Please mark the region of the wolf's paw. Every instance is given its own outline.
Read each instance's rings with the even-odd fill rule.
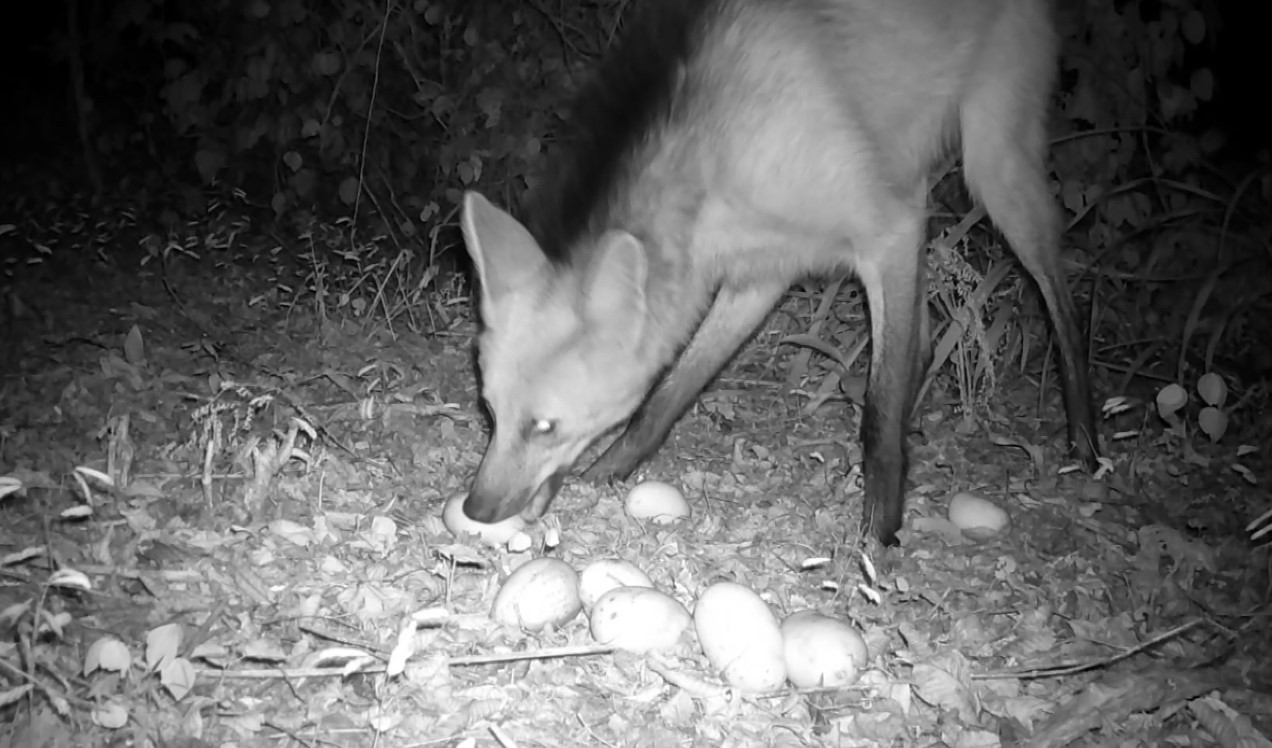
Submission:
[[[590,483],[602,485],[613,485],[626,481],[634,471],[635,465],[628,466],[615,459],[607,452],[590,465],[582,474],[582,478]]]

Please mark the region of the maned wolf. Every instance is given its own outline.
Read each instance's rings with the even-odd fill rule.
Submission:
[[[1040,287],[1058,343],[1071,446],[1090,466],[1098,455],[1084,346],[1059,260],[1059,219],[1044,170],[1046,116],[1058,43],[1046,0],[648,0],[645,11],[575,105],[575,139],[528,207],[525,226],[474,192],[466,195],[461,226],[482,288],[479,364],[495,429],[463,509],[471,519],[491,522],[519,513],[529,519],[540,517],[583,450],[614,427],[627,427],[584,475],[593,480],[624,479],[658,448],[677,419],[800,277],[855,271],[867,291],[873,346],[863,423],[865,498],[863,528],[889,545],[903,522],[906,432],[923,365],[930,357],[923,289],[926,205],[929,171],[948,145],[960,143],[966,181]]]

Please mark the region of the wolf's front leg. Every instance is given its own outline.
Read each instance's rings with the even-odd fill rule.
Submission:
[[[631,419],[623,432],[582,475],[587,481],[605,483],[625,480],[662,445],[675,423],[709,382],[749,337],[785,292],[788,284],[781,282],[763,286],[725,287],[718,292],[705,317],[674,365]]]

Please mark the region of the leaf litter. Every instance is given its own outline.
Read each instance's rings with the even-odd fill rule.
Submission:
[[[24,713],[12,745],[94,745],[125,729],[154,744],[180,739],[271,745],[279,740],[346,745],[925,745],[1066,745],[1118,736],[1132,746],[1186,741],[1196,725],[1223,745],[1262,745],[1269,715],[1268,550],[1171,524],[1168,511],[1180,501],[1230,500],[1268,467],[1259,455],[1243,454],[1244,474],[1178,466],[1168,443],[1134,443],[1117,450],[1109,489],[1092,490],[1081,476],[1059,474],[1055,454],[1022,436],[998,441],[964,435],[935,407],[913,452],[911,518],[901,551],[861,553],[855,531],[861,496],[850,404],[800,412],[773,384],[774,350],[760,343],[733,366],[642,474],[679,486],[691,500],[692,517],[663,527],[626,515],[620,490],[570,483],[518,553],[451,536],[439,519],[444,500],[464,488],[485,442],[467,346],[472,320],[455,318],[440,337],[334,326],[242,305],[255,279],[221,268],[244,293],[215,298],[185,290],[173,316],[154,275],[139,275],[132,310],[102,316],[106,300],[61,294],[62,340],[85,339],[35,355],[39,335],[22,338],[21,379],[8,379],[0,418],[5,594],[0,620],[10,635],[0,660],[10,677],[0,703]],[[521,563],[546,554],[581,569],[592,559],[615,557],[631,562],[688,609],[710,583],[727,579],[755,590],[778,616],[810,608],[848,621],[863,633],[870,661],[853,687],[746,695],[726,686],[695,647],[640,658],[593,643],[584,616],[534,634],[495,624],[488,613],[503,579]],[[944,502],[958,490],[974,491],[1009,510],[1009,531],[973,540],[944,520]]]

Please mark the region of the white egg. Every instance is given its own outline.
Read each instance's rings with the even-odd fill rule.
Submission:
[[[689,612],[680,602],[658,590],[642,586],[625,586],[611,589],[597,600],[590,614],[590,629],[593,637],[598,643],[638,654],[675,648],[692,621]]]
[[[838,687],[854,684],[868,661],[868,651],[863,637],[847,622],[812,611],[805,610],[789,615],[781,624],[787,675],[792,684],[799,688]]]
[[[961,492],[954,495],[950,500],[948,508],[948,519],[965,534],[975,539],[985,539],[1001,532],[1009,523],[1009,518],[1006,512],[992,502],[966,492]]]
[[[691,509],[682,492],[672,485],[658,481],[648,481],[635,485],[628,493],[625,500],[625,507],[628,514],[637,519],[647,519],[657,524],[669,524],[691,515]]]
[[[492,619],[501,624],[515,626],[531,631],[541,630],[550,624],[558,627],[572,620],[582,610],[578,592],[578,578],[573,568],[566,562],[553,558],[538,558],[527,562],[512,572],[496,594],[491,613]]]
[[[529,535],[522,531],[518,531],[509,538],[505,544],[505,548],[509,553],[516,554],[523,553],[529,550],[533,546],[533,541]]]
[[[703,651],[710,663],[719,671],[726,682],[745,692],[760,693],[772,691],[782,686],[786,678],[783,641],[778,621],[766,603],[754,592],[745,586],[730,582],[721,582],[708,587],[700,596],[694,609],[694,624]]]
[[[526,527],[526,523],[518,514],[496,523],[484,523],[475,521],[467,517],[463,511],[463,505],[468,493],[461,492],[453,495],[448,499],[444,507],[442,517],[443,525],[456,536],[467,534],[476,535],[489,544],[496,546],[503,546]]]
[[[594,561],[587,565],[580,574],[579,583],[580,599],[585,610],[589,610],[606,592],[619,587],[654,587],[653,582],[642,570],[633,564],[623,560],[614,558],[607,558]]]

